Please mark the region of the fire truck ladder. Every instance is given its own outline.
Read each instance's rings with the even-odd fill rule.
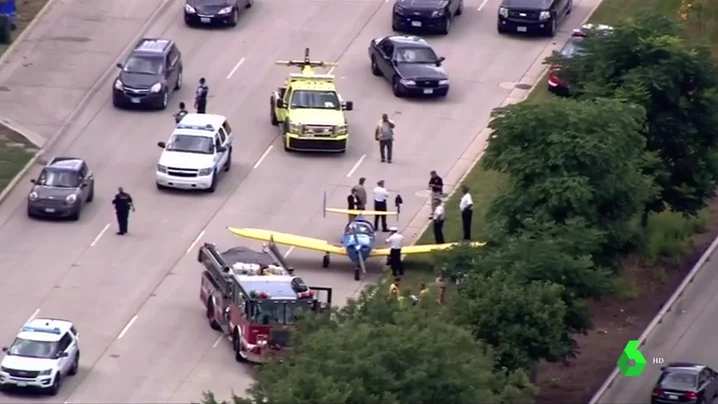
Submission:
[[[321,61],[311,60],[310,57],[310,49],[305,47],[305,55],[303,60],[279,60],[275,62],[278,65],[300,67],[302,74],[310,75],[314,74],[313,69],[319,67],[325,68],[328,67],[334,67],[338,66],[338,63]]]
[[[231,297],[231,286],[234,281],[230,276],[231,271],[230,267],[223,258],[217,249],[215,244],[205,242],[203,247],[200,251],[200,260],[204,265],[212,280],[225,297]]]
[[[286,261],[284,257],[279,250],[276,244],[274,243],[273,238],[270,238],[270,241],[266,243],[263,243],[263,251],[271,256],[275,263],[284,269],[292,276],[294,272],[294,268],[289,266]]]

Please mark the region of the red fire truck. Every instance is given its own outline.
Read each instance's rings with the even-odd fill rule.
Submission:
[[[287,266],[274,243],[265,244],[261,252],[242,247],[236,247],[220,253],[214,244],[205,243],[199,249],[198,260],[205,266],[202,276],[200,298],[206,309],[206,316],[211,328],[225,333],[233,345],[236,360],[257,363],[262,363],[279,354],[289,346],[291,332],[300,310],[319,311],[330,308],[332,288],[307,286],[303,279],[293,274],[293,269]]]

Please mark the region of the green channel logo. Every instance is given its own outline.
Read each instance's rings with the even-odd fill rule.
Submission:
[[[617,362],[617,366],[622,375],[628,377],[636,377],[642,374],[647,362],[643,354],[639,350],[640,340],[630,340],[626,345],[622,353]]]

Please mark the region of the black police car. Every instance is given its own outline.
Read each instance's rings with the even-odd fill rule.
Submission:
[[[33,186],[28,195],[27,214],[31,217],[68,217],[73,220],[78,220],[85,204],[93,201],[95,184],[93,175],[86,162],[81,159],[72,157],[55,157],[44,168],[37,179],[31,180]]]
[[[536,33],[554,37],[558,29],[558,25],[567,15],[571,13],[573,6],[573,0],[502,0],[498,15],[497,28],[499,33]]]
[[[227,24],[231,26],[237,25],[240,10],[252,7],[254,0],[186,0],[184,11],[184,19],[186,24],[190,26],[202,24]]]
[[[442,65],[444,58],[438,56],[425,40],[416,36],[390,36],[386,37],[373,39],[368,48],[372,73],[377,76],[382,76],[391,82],[394,95],[399,97],[407,95],[440,96],[446,96],[449,90],[449,79]]]
[[[113,83],[113,104],[117,107],[146,107],[163,109],[167,107],[170,93],[180,88],[182,84],[183,66],[181,53],[173,40],[146,38],[139,41],[125,62],[116,64],[121,71]]]
[[[661,368],[662,372],[655,384],[651,398],[651,404],[673,404],[677,403],[686,404],[710,404],[713,399],[718,395],[718,374],[712,369],[704,365],[684,362],[675,362]]]
[[[392,29],[399,32],[414,31],[425,31],[438,32],[445,35],[449,33],[454,16],[458,16],[462,14],[464,4],[463,0],[396,0],[393,8],[392,21]]]

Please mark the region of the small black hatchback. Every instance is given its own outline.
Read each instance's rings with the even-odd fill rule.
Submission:
[[[139,41],[124,63],[116,64],[120,71],[113,84],[113,105],[122,108],[131,107],[165,109],[168,105],[170,92],[180,89],[182,84],[183,66],[181,53],[173,41],[165,39],[146,38]]]
[[[555,36],[558,30],[558,26],[563,19],[571,13],[573,6],[573,0],[502,0],[498,14],[497,29],[499,33],[531,33],[545,35],[551,37]]]
[[[652,391],[651,400],[651,404],[710,404],[718,394],[718,374],[711,368],[700,364],[685,362],[675,362],[661,368],[661,374],[656,382]]]

